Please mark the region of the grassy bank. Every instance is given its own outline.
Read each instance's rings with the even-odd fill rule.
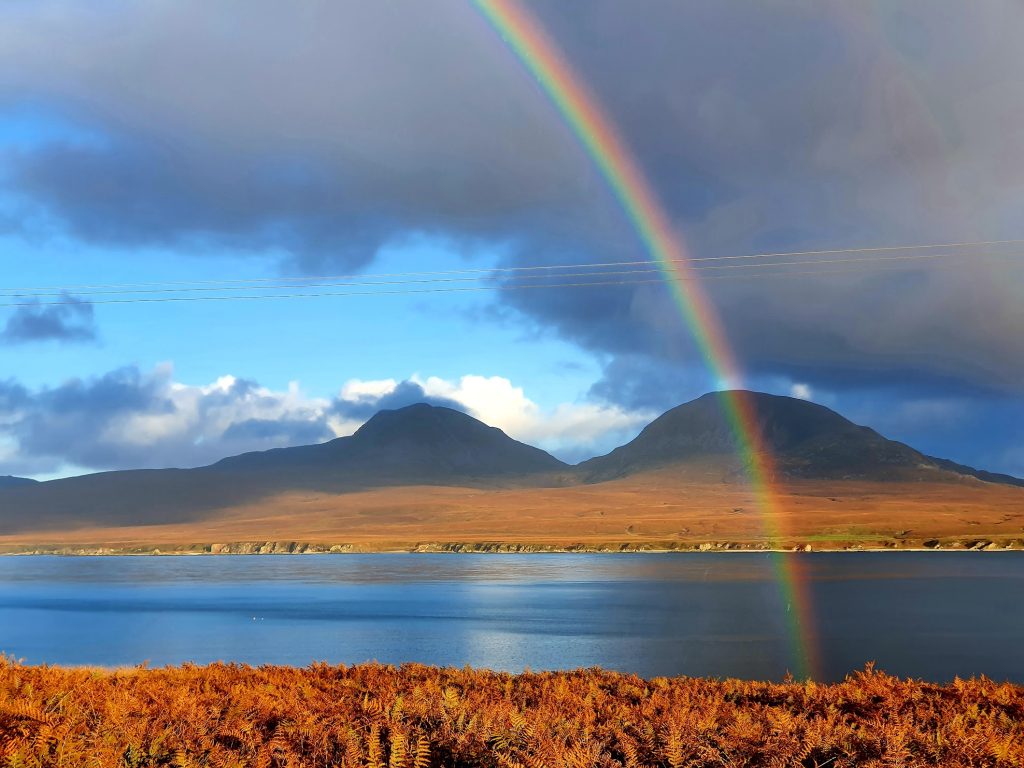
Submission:
[[[944,686],[902,680],[866,669],[835,685],[655,678],[651,680],[596,670],[515,675],[410,665],[399,668],[378,665],[251,668],[221,665],[159,669],[102,670],[26,666],[0,661],[0,766],[358,766],[424,768],[431,766],[579,767],[700,766],[1024,766],[1024,688],[977,678]]]

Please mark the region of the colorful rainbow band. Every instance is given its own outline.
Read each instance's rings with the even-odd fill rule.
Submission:
[[[716,312],[691,266],[685,249],[652,188],[630,152],[593,97],[540,26],[516,0],[475,0],[478,8],[542,86],[609,185],[649,253],[656,259],[679,309],[700,350],[703,359],[723,390],[718,393],[757,498],[769,541],[780,540],[781,507],[773,484],[775,475],[771,458],[763,439],[749,394],[734,388],[741,384],[740,370]],[[798,557],[776,551],[770,555],[785,602],[793,673],[798,677],[820,676],[815,644],[812,640],[809,597]]]

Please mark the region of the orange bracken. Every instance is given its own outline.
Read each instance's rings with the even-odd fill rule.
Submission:
[[[510,674],[481,670],[369,664],[349,667],[320,664],[305,668],[222,665],[116,670],[28,666],[0,658],[0,764],[6,768],[26,766],[265,766],[333,766],[394,768],[463,767],[601,767],[796,766],[843,768],[878,766],[1024,766],[1024,688],[980,678],[940,685],[903,680],[867,668],[836,684],[640,677],[598,670]]]

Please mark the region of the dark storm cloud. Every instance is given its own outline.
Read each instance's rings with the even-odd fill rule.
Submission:
[[[428,396],[420,384],[410,380],[406,380],[397,384],[391,392],[379,397],[366,397],[354,400],[338,398],[333,401],[330,413],[347,420],[366,420],[380,410],[393,410],[419,403],[426,403],[431,405],[445,407],[461,411],[466,411],[461,404],[443,397]]]
[[[287,249],[309,266],[321,260],[356,266],[370,261],[381,244],[409,232],[447,232],[460,236],[512,234],[509,217],[530,218],[535,210],[572,208],[593,183],[585,159],[571,152],[571,142],[478,13],[465,3],[308,3],[301,8],[262,0],[214,6],[204,3],[109,4],[100,13],[62,2],[42,2],[35,13],[8,6],[0,39],[0,99],[46,104],[104,138],[101,142],[52,143],[6,156],[12,189],[54,214],[72,234],[97,243]]]
[[[646,355],[626,353],[614,356],[604,368],[602,376],[591,388],[589,394],[592,398],[618,404],[631,410],[662,412],[682,403],[694,399],[712,388],[714,384],[705,373],[691,366],[673,365]]]
[[[697,257],[830,247],[1019,237],[1024,197],[1024,143],[1005,127],[1024,118],[1024,98],[1012,75],[1024,58],[1012,40],[1024,27],[1021,9],[1005,3],[977,8],[914,3],[883,10],[803,2],[733,4],[700,2],[645,5],[645,13],[620,12],[615,4],[597,4],[590,14],[562,14],[543,4],[545,20],[616,118]],[[873,272],[856,263],[829,277],[737,277],[726,269],[701,273],[731,342],[753,380],[780,375],[835,387],[938,383],[1022,393],[1024,383],[1024,303],[1020,299],[1024,262],[1012,256],[979,260],[967,269],[908,268],[894,263]],[[596,391],[630,404],[664,391],[661,381],[700,358],[678,308],[664,289],[641,286],[626,290],[508,293],[505,300],[586,347],[620,357]],[[654,375],[641,356],[655,360],[663,370]]]
[[[68,303],[50,306],[40,304],[18,307],[8,319],[0,335],[0,343],[17,344],[41,341],[82,342],[96,341],[97,336],[92,303],[63,294],[63,301]]]
[[[0,9],[0,102],[43,104],[100,140],[42,144],[1,155],[9,195],[45,210],[73,236],[93,243],[284,251],[309,270],[323,262],[366,266],[381,245],[419,232],[443,236],[456,246],[502,243],[508,266],[642,258],[643,249],[595,171],[542,92],[468,2],[281,3],[111,2],[100,9],[54,0]],[[1024,11],[1011,1],[966,5],[953,0],[920,0],[888,5],[789,0],[725,3],[708,0],[635,4],[597,0],[582,8],[557,2],[529,3],[611,115],[696,256],[732,255],[757,251],[1020,237],[1024,196],[1024,91],[1019,86]],[[826,278],[708,280],[706,286],[745,368],[756,378],[782,377],[837,388],[882,382],[948,382],[1020,394],[1024,388],[1024,259],[1007,257],[964,269],[862,270]],[[703,363],[667,292],[648,285],[602,290],[504,292],[500,302],[613,362],[595,393],[640,403],[653,382]]]

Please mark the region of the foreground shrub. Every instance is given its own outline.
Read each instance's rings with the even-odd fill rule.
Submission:
[[[26,666],[0,659],[0,766],[264,766],[340,766],[373,768],[484,767],[505,768],[743,766],[1024,766],[1024,688],[980,678],[942,686],[899,679],[867,669],[833,685],[680,678],[651,680],[599,670],[512,675],[487,671],[369,664],[351,667],[319,665],[304,668],[221,665],[103,671],[90,669]]]

